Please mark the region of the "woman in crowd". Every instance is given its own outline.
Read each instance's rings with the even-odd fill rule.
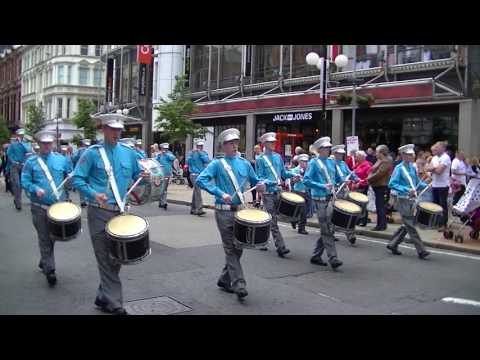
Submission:
[[[356,151],[355,157],[355,161],[356,165],[354,169],[354,172],[360,180],[352,186],[352,190],[360,192],[367,195],[368,191],[368,181],[367,179],[372,167],[372,165],[366,159],[367,154],[363,151]],[[359,226],[366,226],[368,219],[368,213],[366,210],[365,213],[358,221]]]

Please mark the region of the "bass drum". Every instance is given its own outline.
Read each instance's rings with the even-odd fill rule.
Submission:
[[[416,222],[428,228],[435,228],[439,227],[443,214],[443,209],[440,205],[430,202],[420,202],[417,206],[416,218]]]
[[[152,158],[147,159],[142,159],[138,160],[139,166],[144,170],[149,171],[151,175],[149,181],[143,184],[139,184],[129,195],[129,203],[132,205],[137,206],[145,204],[154,201],[158,201],[160,197],[160,190],[162,183],[165,179],[163,170],[163,166],[156,160]]]
[[[361,216],[362,210],[359,206],[351,202],[344,200],[336,200],[333,205],[332,222],[335,227],[340,229],[344,231],[350,232],[354,230],[358,218]]]
[[[136,264],[142,262],[151,252],[149,240],[149,224],[147,220],[142,217],[132,214],[122,214],[112,218],[106,225],[105,229],[107,239],[110,240],[110,256],[121,264],[128,265]]]
[[[278,213],[283,217],[291,221],[298,221],[305,205],[305,199],[301,196],[295,193],[291,192],[281,192],[280,196],[278,208]]]

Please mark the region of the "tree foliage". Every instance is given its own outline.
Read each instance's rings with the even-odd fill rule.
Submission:
[[[78,99],[78,111],[72,116],[72,120],[75,125],[79,128],[83,128],[84,138],[86,138],[94,140],[96,137],[96,127],[95,120],[91,119],[90,114],[94,113],[96,110],[95,104],[91,100],[87,99]]]
[[[159,111],[159,115],[155,122],[157,130],[163,130],[163,134],[167,137],[169,142],[178,141],[184,141],[188,134],[197,137],[203,137],[206,131],[206,129],[200,125],[195,123],[190,119],[190,115],[196,110],[196,105],[191,99],[189,90],[185,87],[186,81],[186,76],[176,77],[176,82],[174,90],[168,95],[168,99],[160,99],[161,104],[154,108]]]
[[[25,130],[27,134],[33,137],[42,127],[45,121],[45,119],[42,105],[41,102],[38,106],[34,104],[30,104],[27,108],[26,115]]]

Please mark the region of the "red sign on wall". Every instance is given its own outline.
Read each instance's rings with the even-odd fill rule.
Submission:
[[[152,49],[150,45],[137,45],[137,62],[140,64],[152,64],[153,57],[152,56]]]

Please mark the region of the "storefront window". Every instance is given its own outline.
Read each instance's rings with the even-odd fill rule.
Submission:
[[[339,70],[344,71],[351,71],[355,68],[353,63],[355,56],[355,50],[356,52],[356,61],[355,70],[359,70],[373,68],[382,66],[385,59],[385,54],[387,51],[387,45],[342,45],[340,53],[348,57],[349,61],[348,64],[343,68]]]
[[[242,60],[242,45],[223,45],[221,50],[220,65],[220,88],[223,88],[238,85],[240,80]]]
[[[209,45],[192,45],[191,48],[191,77],[190,82],[192,91],[202,91],[207,89],[208,75],[208,69]]]
[[[398,64],[403,64],[433,60],[450,58],[451,54],[455,47],[454,45],[397,45],[397,58]]]
[[[359,138],[360,145],[364,150],[368,147],[374,147],[380,144],[387,144],[392,151],[396,151],[398,147],[404,144],[412,143],[416,145],[418,149],[427,150],[435,141],[446,140],[455,149],[458,144],[458,105],[453,106],[438,107],[428,107],[404,109],[378,109],[358,110],[356,118],[356,134]],[[351,111],[344,111],[344,138],[351,135]]]
[[[214,90],[215,88],[216,90],[219,86],[218,81],[219,68],[218,70],[219,58],[220,50],[222,46],[220,45],[212,45],[211,62],[211,74],[210,89]],[[207,78],[208,76],[208,71],[207,73]]]

